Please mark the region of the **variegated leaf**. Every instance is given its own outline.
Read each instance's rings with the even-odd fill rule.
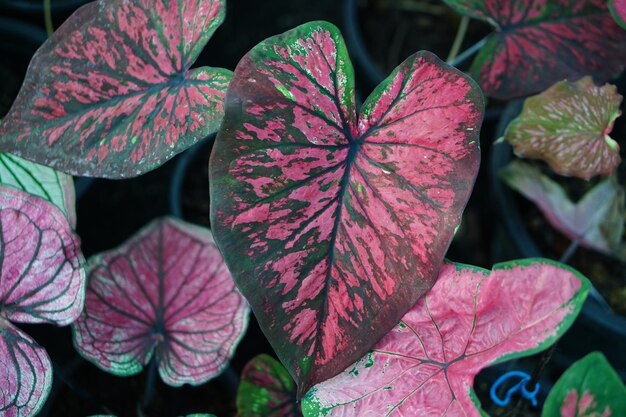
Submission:
[[[626,29],[626,0],[609,0],[609,8],[616,22],[624,29]]]

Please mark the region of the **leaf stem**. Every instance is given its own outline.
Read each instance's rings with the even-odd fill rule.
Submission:
[[[577,239],[572,240],[570,244],[563,254],[561,256],[558,261],[558,262],[562,263],[567,264],[570,259],[580,245],[580,238],[575,238]]]
[[[469,17],[465,16],[462,16],[456,35],[446,61],[449,65],[456,58],[461,47],[466,34],[469,22]]]
[[[43,0],[43,9],[44,15],[45,27],[48,37],[49,37],[53,34],[54,30],[53,23],[52,24],[51,5],[51,0]]]
[[[146,381],[145,389],[144,393],[143,408],[146,409],[151,405],[154,395],[157,369],[156,352],[154,352],[148,366],[148,373]]]
[[[477,42],[457,56],[457,57],[449,62],[449,65],[457,66],[480,50],[487,42],[487,36]]]

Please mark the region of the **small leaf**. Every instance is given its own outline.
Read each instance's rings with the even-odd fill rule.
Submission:
[[[209,230],[171,218],[161,218],[152,222],[119,248],[93,257],[88,264],[88,285],[84,312],[74,326],[74,343],[83,356],[104,370],[122,376],[138,373],[155,354],[162,380],[173,387],[186,383],[198,385],[211,379],[225,368],[247,326],[248,309],[245,301],[236,288],[211,235]]]
[[[572,240],[579,240],[582,246],[593,249],[606,254],[621,256],[620,244],[624,228],[624,202],[625,190],[612,178],[606,179],[596,185],[590,190],[575,204],[571,201],[562,187],[540,172],[538,168],[529,165],[518,161],[514,161],[501,171],[501,178],[510,186],[535,203],[551,225]]]
[[[585,77],[575,82],[561,81],[539,95],[526,99],[521,114],[508,125],[503,138],[512,145],[518,157],[537,158],[547,162],[554,171],[565,176],[574,176],[587,180],[599,174],[610,176],[621,162],[618,143],[607,135],[612,131],[614,121],[621,114],[620,107],[622,96],[618,94],[615,86],[608,84],[602,87],[595,86],[591,77]]]
[[[242,373],[242,377],[237,396],[238,417],[302,417],[296,399],[296,386],[290,375],[280,362],[268,355],[263,354],[257,356],[248,362]]]
[[[51,363],[45,350],[37,344],[27,335],[0,317],[0,390],[2,394],[0,398],[0,414],[4,417],[35,416],[44,404],[51,388],[53,375]]]
[[[26,192],[40,197],[50,202],[55,205],[64,212],[72,228],[76,228],[76,218],[74,185],[72,176],[58,172],[51,168],[24,160],[10,154],[4,153],[0,153],[0,183],[14,186]]]
[[[565,0],[559,1],[537,0],[443,0],[461,14],[486,21],[494,26],[495,31],[491,33],[472,64],[471,73],[486,94],[495,98],[508,99],[535,94],[564,79],[575,80],[589,74],[601,82],[608,81],[620,74],[626,65],[626,32],[617,25],[608,9],[607,0]]]
[[[211,155],[211,215],[216,239],[240,289],[248,299],[264,331],[280,359],[299,385],[300,394],[314,384],[333,376],[361,356],[400,319],[409,307],[432,286],[472,188],[479,162],[478,136],[484,107],[481,91],[469,78],[430,53],[421,51],[404,61],[367,99],[359,116],[356,112],[352,67],[338,28],[326,22],[311,22],[258,44],[238,64],[228,93],[226,115]]]
[[[616,22],[624,29],[626,29],[626,0],[609,0],[609,8]]]
[[[427,416],[431,417],[456,416],[481,417],[480,405],[472,389],[473,379],[484,367],[513,358],[530,355],[546,348],[560,337],[570,326],[580,311],[590,285],[587,280],[574,270],[549,260],[531,259],[495,265],[491,272],[480,268],[457,264],[444,264],[437,283],[368,354],[337,376],[312,388],[303,399],[302,408],[304,416]]]
[[[44,44],[32,59],[22,88],[12,108],[0,125],[0,150],[73,174],[117,178],[136,176],[155,168],[178,153],[219,128],[223,114],[223,99],[231,75],[230,71],[205,67],[188,70],[224,18],[225,10],[224,0],[111,0],[92,2],[78,9]]]
[[[626,416],[626,387],[601,352],[595,352],[586,356],[575,363],[561,376],[548,395],[542,413],[542,417],[617,417]]]

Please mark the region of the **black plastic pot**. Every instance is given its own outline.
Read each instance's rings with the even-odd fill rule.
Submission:
[[[592,351],[601,351],[622,377],[626,380],[626,318],[613,313],[594,287],[588,297],[578,318],[572,327],[564,336],[559,343],[559,347],[553,356],[553,360],[565,367]],[[491,177],[491,194],[495,200],[500,218],[510,240],[520,257],[542,257],[542,252],[525,226],[519,208],[515,203],[515,194],[498,178],[498,172],[511,161],[513,154],[512,148],[506,143],[501,143],[492,147],[491,156],[489,166]],[[509,103],[500,121],[497,131],[497,137],[501,136],[509,122],[521,111],[522,101]]]

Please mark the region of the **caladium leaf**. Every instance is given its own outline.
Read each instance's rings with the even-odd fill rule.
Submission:
[[[45,351],[28,336],[12,325],[10,321],[26,323],[49,323],[59,325],[67,325],[78,317],[83,306],[85,277],[84,264],[78,237],[73,233],[64,214],[55,206],[40,198],[8,185],[0,185],[0,365],[0,414],[4,416],[26,416],[35,415],[44,403],[50,389],[52,380],[51,364]]]
[[[477,55],[470,70],[473,76],[487,95],[498,98],[507,99],[538,93],[558,81],[565,79],[576,80],[585,75],[591,75],[600,82],[608,81],[621,73],[626,65],[626,32],[617,25],[608,9],[607,0],[564,0],[560,1],[498,0],[443,0],[449,5],[462,14],[489,22],[495,29]]]
[[[576,203],[572,202],[565,191],[560,185],[541,173],[538,168],[518,161],[514,161],[501,171],[501,178],[510,186],[535,203],[551,225],[572,240],[579,240],[582,246],[593,249],[606,254],[621,256],[620,244],[624,228],[624,201],[625,191],[614,178],[606,179],[596,185],[590,190]]]
[[[75,192],[72,176],[61,173],[51,168],[28,161],[7,153],[0,153],[0,183],[12,185],[29,193],[41,197],[55,205],[62,210],[68,219],[70,226],[76,228]]]
[[[457,264],[445,264],[435,285],[370,352],[339,375],[312,388],[303,399],[302,408],[304,416],[382,416],[481,417],[480,405],[472,389],[473,380],[480,370],[490,365],[510,359],[535,353],[549,346],[567,330],[580,310],[590,286],[589,281],[574,270],[549,260],[531,259],[495,265],[491,272],[480,268]]]
[[[624,29],[626,29],[626,0],[609,0],[609,8],[616,22]]]
[[[139,373],[155,354],[161,379],[169,385],[179,386],[185,383],[196,385],[206,382],[221,372],[226,366],[247,326],[248,316],[247,304],[236,288],[209,230],[172,218],[162,218],[154,221],[117,249],[97,255],[89,260],[87,293],[84,312],[74,325],[74,343],[83,356],[104,370],[121,376]]]
[[[559,379],[550,392],[547,398],[542,411],[542,417],[617,417],[626,415],[626,387],[601,352],[594,352],[573,364]]]
[[[541,94],[526,99],[521,114],[508,125],[503,138],[512,145],[518,157],[537,158],[547,162],[554,171],[565,176],[574,176],[587,180],[599,174],[607,176],[613,173],[621,161],[619,144],[608,135],[612,130],[615,119],[621,115],[620,106],[623,97],[618,94],[615,85],[596,86],[591,77],[584,77],[576,82],[560,81]]]
[[[400,319],[409,307],[433,285],[443,258],[470,193],[479,163],[478,135],[484,107],[481,92],[472,80],[426,51],[410,56],[371,94],[358,116],[355,107],[353,71],[339,30],[327,22],[312,22],[260,43],[239,62],[229,89],[225,119],[214,146],[210,164],[212,223],[217,241],[238,285],[243,292],[279,358],[298,383],[300,394],[316,383],[333,376],[361,356]]]
[[[0,150],[73,174],[117,178],[135,176],[153,169],[202,138],[218,129],[223,115],[223,99],[231,75],[230,71],[210,68],[189,69],[210,37],[223,20],[225,12],[224,0],[100,0],[81,7],[49,38],[33,57],[22,88],[13,106],[0,126]]]
[[[299,406],[296,400],[296,386],[288,371],[276,360],[267,354],[261,354],[252,359],[243,370],[241,382],[237,394],[238,417],[301,417]]]

